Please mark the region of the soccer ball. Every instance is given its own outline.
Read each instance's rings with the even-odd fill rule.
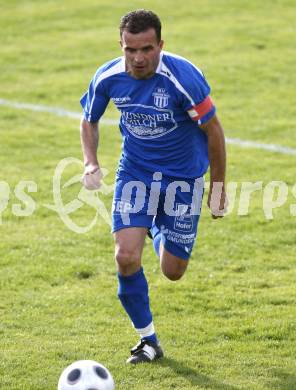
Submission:
[[[111,374],[108,369],[101,364],[91,360],[82,360],[73,363],[64,369],[59,379],[58,386],[58,390],[114,390],[115,386],[114,381]]]

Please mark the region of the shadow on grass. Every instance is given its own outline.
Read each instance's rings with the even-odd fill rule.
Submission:
[[[274,383],[268,386],[271,388],[281,390],[295,390],[296,388],[296,375],[294,374],[279,370],[272,371],[275,378],[276,376],[275,383]]]
[[[209,377],[198,372],[198,371],[187,366],[178,361],[171,358],[165,357],[159,361],[158,364],[164,367],[168,367],[175,371],[178,375],[182,376],[193,385],[197,385],[202,387],[206,387],[210,389],[217,390],[238,390],[238,388],[234,386],[228,384],[224,384],[217,381]]]

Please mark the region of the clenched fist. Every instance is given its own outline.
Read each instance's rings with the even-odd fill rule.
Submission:
[[[103,175],[98,165],[90,165],[85,168],[85,169],[84,173],[82,177],[82,183],[85,188],[89,190],[96,190],[100,188],[102,183],[101,181],[103,177]]]

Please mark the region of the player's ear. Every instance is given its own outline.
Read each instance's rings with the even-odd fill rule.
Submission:
[[[162,50],[164,45],[164,41],[162,40],[160,40],[159,45],[160,50]]]

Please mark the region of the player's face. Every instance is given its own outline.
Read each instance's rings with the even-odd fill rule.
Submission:
[[[160,55],[163,45],[163,41],[158,42],[155,30],[152,28],[146,31],[137,34],[133,34],[127,31],[123,31],[120,43],[126,60],[126,71],[133,77],[137,79],[147,79],[154,75],[159,62]]]

